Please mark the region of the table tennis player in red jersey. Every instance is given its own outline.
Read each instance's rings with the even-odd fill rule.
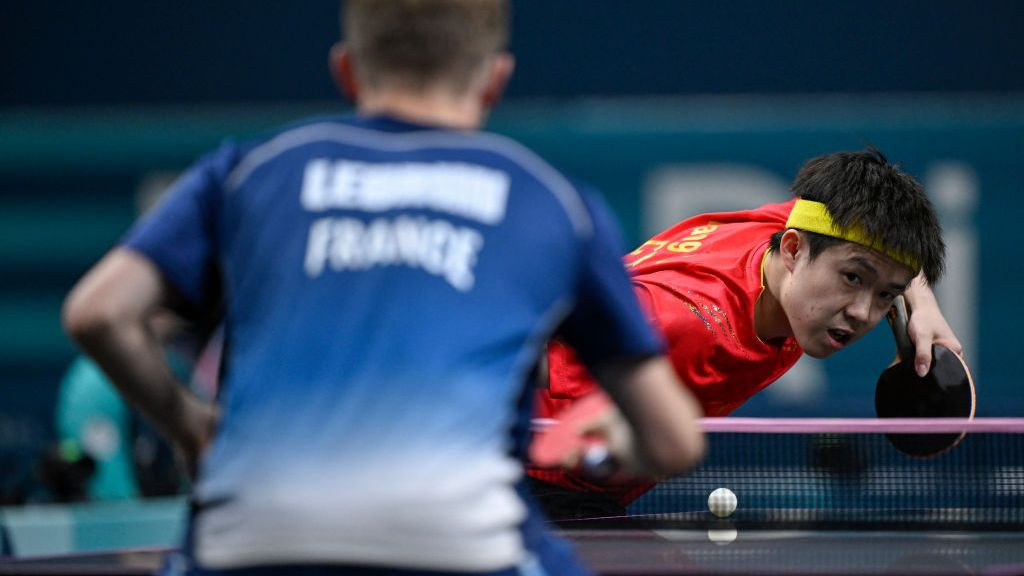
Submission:
[[[650,320],[661,329],[675,370],[699,400],[706,416],[726,416],[790,369],[804,353],[816,358],[827,357],[858,340],[883,318],[896,296],[904,293],[913,310],[909,330],[916,348],[915,371],[924,375],[930,366],[932,342],[942,342],[959,354],[962,347],[941,313],[930,287],[943,273],[945,249],[937,216],[921,185],[873,148],[858,152],[838,152],[807,161],[791,186],[795,199],[746,211],[698,215],[683,221],[646,241],[624,259],[636,292]],[[572,471],[530,468],[531,486],[552,520],[625,514],[625,506],[654,485],[649,483],[598,483]],[[538,390],[537,417],[554,419],[577,399],[594,391],[597,386],[570,348],[556,340],[549,345],[547,386]]]

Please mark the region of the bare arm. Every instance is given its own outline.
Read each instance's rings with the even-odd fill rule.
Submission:
[[[911,310],[908,326],[909,335],[916,348],[915,361],[915,369],[920,376],[926,374],[930,367],[932,358],[931,349],[933,343],[943,344],[958,354],[963,354],[962,345],[943,315],[932,290],[922,275],[918,275],[911,283],[904,295]]]
[[[668,475],[680,473],[696,465],[703,456],[705,449],[705,439],[699,424],[702,411],[694,396],[678,379],[676,373],[666,358],[659,356],[635,362],[604,366],[596,370],[599,380],[620,409],[625,421],[612,422],[608,435],[612,450],[628,472],[647,475]]]
[[[103,370],[124,398],[181,451],[192,474],[198,457],[209,441],[217,422],[217,409],[201,401],[177,380],[168,366],[162,345],[150,327],[149,319],[157,309],[168,304],[169,291],[156,267],[144,257],[127,249],[117,248],[110,252],[78,282],[64,302],[63,321],[68,334]]]

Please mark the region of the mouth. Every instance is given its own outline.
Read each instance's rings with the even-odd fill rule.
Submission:
[[[830,341],[836,349],[842,348],[852,341],[854,333],[848,330],[832,328],[827,330],[827,333]]]

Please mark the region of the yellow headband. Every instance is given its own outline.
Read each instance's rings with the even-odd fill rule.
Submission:
[[[827,207],[822,203],[814,201],[799,199],[795,204],[787,221],[786,227],[812,232],[852,242],[866,247],[881,253],[896,261],[909,267],[916,272],[920,271],[920,263],[916,258],[898,251],[884,244],[879,239],[869,236],[860,226],[856,225],[842,231],[833,221]]]

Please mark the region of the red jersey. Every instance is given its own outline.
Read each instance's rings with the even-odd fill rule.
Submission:
[[[754,306],[763,289],[762,268],[772,234],[784,229],[795,200],[780,204],[771,204],[749,211],[706,214],[687,219],[657,235],[626,256],[624,262],[632,277],[635,291],[652,324],[659,327],[666,340],[668,354],[682,382],[694,393],[707,416],[725,416],[790,369],[803,353],[793,338],[769,344],[759,340],[754,329]],[[555,342],[549,346],[549,389],[538,391],[537,417],[556,418],[573,400],[598,388],[596,383],[568,346]],[[559,471],[530,469],[530,476],[567,488],[601,493],[627,504],[653,485],[595,485],[573,474]]]

